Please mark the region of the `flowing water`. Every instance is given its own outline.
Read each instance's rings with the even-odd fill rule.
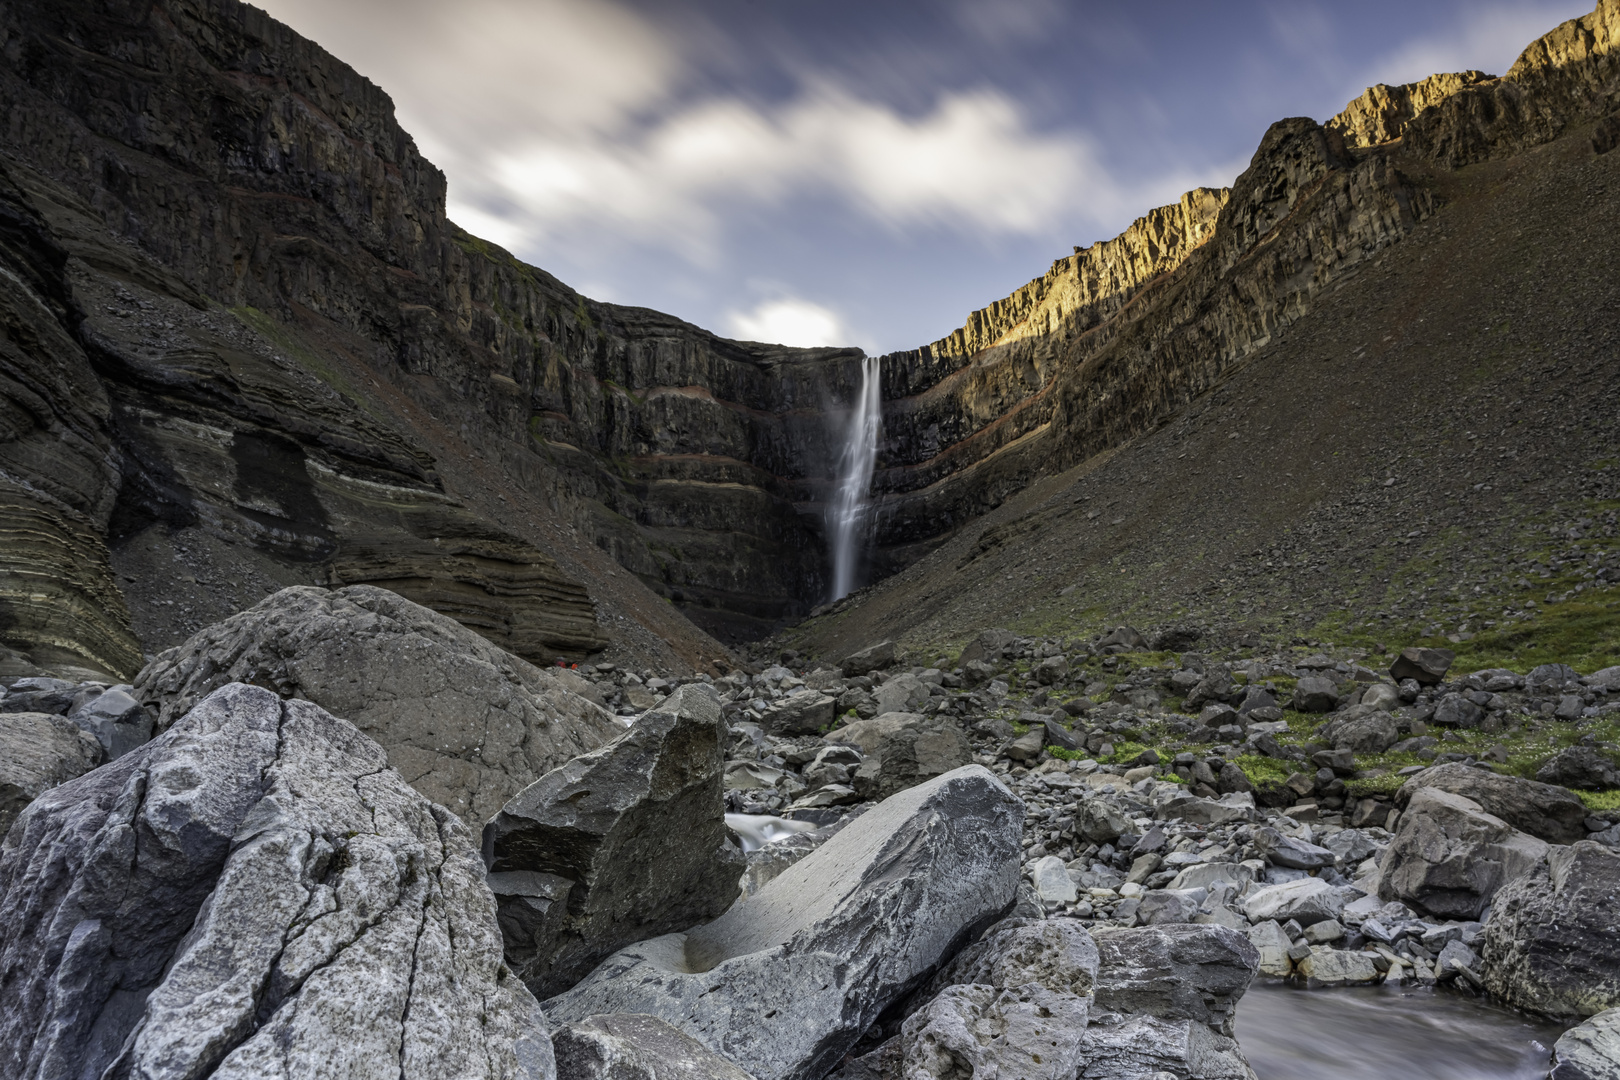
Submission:
[[[833,584],[831,600],[841,599],[855,588],[860,554],[859,546],[863,537],[870,485],[873,474],[881,425],[881,391],[877,356],[863,359],[860,387],[852,406],[841,451],[834,497],[827,509],[827,521],[833,565]]]
[[[724,815],[726,824],[739,838],[745,853],[757,850],[767,844],[783,839],[796,833],[813,830],[816,826],[807,822],[789,820],[769,815],[753,815],[728,813]]]
[[[1256,983],[1238,1004],[1236,1036],[1260,1080],[1546,1080],[1552,1046],[1564,1029],[1456,992],[1382,986],[1320,990]]]

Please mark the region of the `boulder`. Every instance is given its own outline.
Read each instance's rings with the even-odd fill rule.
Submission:
[[[1110,844],[1131,829],[1131,819],[1121,810],[1104,797],[1094,797],[1082,803],[1076,818],[1076,831],[1088,841],[1099,844]]]
[[[1389,670],[1390,675],[1397,683],[1406,679],[1412,679],[1423,685],[1434,685],[1442,680],[1455,659],[1455,652],[1446,649],[1415,647],[1407,647],[1397,656]]]
[[[1371,984],[1379,981],[1381,976],[1372,954],[1314,946],[1297,964],[1298,973],[1310,985],[1334,986]]]
[[[1561,787],[1506,775],[1456,762],[1431,767],[1415,774],[1403,784],[1396,796],[1396,805],[1404,809],[1418,789],[1430,788],[1451,792],[1476,802],[1488,813],[1529,834],[1551,843],[1568,844],[1585,837],[1584,822],[1587,812],[1579,798]]]
[[[1271,920],[1265,920],[1252,925],[1246,932],[1250,941],[1256,948],[1259,955],[1257,974],[1273,978],[1287,978],[1292,972],[1292,961],[1288,953],[1293,944],[1283,932],[1279,923]]]
[[[560,676],[511,655],[450,618],[381,588],[358,585],[335,590],[300,586],[279,591],[248,610],[198,632],[186,642],[160,654],[135,679],[135,696],[155,712],[157,730],[164,730],[220,684],[240,682],[269,687],[285,697],[308,700],[349,721],[384,748],[392,766],[425,796],[474,824],[489,820],[510,797],[548,771],[618,735],[623,729],[608,713],[566,688]]]
[[[29,803],[46,791],[91,771],[104,761],[104,749],[94,736],[60,716],[42,713],[0,713],[0,841],[4,840],[13,822]]]
[[[1330,679],[1319,676],[1307,676],[1298,680],[1293,696],[1293,708],[1298,711],[1306,712],[1325,713],[1337,708],[1340,698],[1337,684]]]
[[[1074,732],[1060,722],[1054,715],[1045,719],[1043,723],[1043,737],[1047,746],[1054,746],[1065,750],[1072,751],[1079,749],[1080,743]]]
[[[1190,923],[1198,915],[1208,893],[1205,888],[1194,888],[1185,889],[1158,889],[1146,891],[1141,897],[1137,912],[1137,918],[1140,924],[1147,926]]]
[[[1598,790],[1620,787],[1620,771],[1612,757],[1591,746],[1571,746],[1558,752],[1538,769],[1536,777],[1541,783],[1571,788]]]
[[[863,800],[879,801],[908,788],[972,763],[973,748],[959,728],[949,724],[924,722],[906,725],[885,735],[878,744],[875,752],[867,757],[854,774],[853,787]]]
[[[483,851],[497,896],[508,964],[539,997],[552,996],[583,978],[605,957],[627,944],[686,928],[722,914],[738,896],[746,861],[724,821],[723,749],[729,738],[714,690],[698,682],[681,687],[616,740],[549,773],[510,800],[483,829]]]
[[[67,717],[95,737],[102,746],[109,760],[119,757],[150,739],[154,729],[154,720],[147,711],[130,693],[133,688],[127,685],[112,687],[73,707]]]
[[[1069,677],[1069,666],[1067,660],[1064,656],[1059,655],[1045,658],[1035,665],[1032,672],[1039,684],[1049,686],[1063,681]]]
[[[552,1035],[558,1080],[755,1080],[749,1074],[679,1030],[654,1017],[635,1014],[603,1014],[560,1027]]]
[[[1477,704],[1461,693],[1453,693],[1442,697],[1436,706],[1431,720],[1434,724],[1445,727],[1468,729],[1478,728],[1484,718],[1484,710]]]
[[[1532,695],[1550,695],[1579,688],[1581,681],[1579,673],[1567,665],[1554,663],[1535,666],[1525,677],[1524,688],[1526,693]]]
[[[1381,709],[1386,711],[1393,710],[1401,703],[1400,692],[1396,687],[1388,683],[1377,682],[1369,685],[1364,689],[1359,704],[1364,706]]]
[[[1322,728],[1321,736],[1338,750],[1356,753],[1382,753],[1399,741],[1400,735],[1396,722],[1387,710],[1367,705],[1357,705],[1345,710]]]
[[[551,1050],[535,1000],[504,968],[493,906],[473,839],[457,818],[407,786],[375,743],[318,707],[256,687],[229,684],[213,693],[156,739],[106,766],[46,792],[23,813],[0,854],[0,1075],[42,1077],[103,1075],[238,1078],[333,1075],[410,1077],[551,1077]]]
[[[1295,920],[1303,927],[1321,921],[1339,918],[1349,897],[1344,895],[1346,890],[1336,888],[1320,878],[1305,877],[1300,879],[1264,887],[1250,893],[1244,901],[1243,912],[1251,922]],[[1352,895],[1356,895],[1354,890],[1348,890]]]
[[[1042,902],[1059,905],[1074,903],[1078,897],[1077,888],[1063,860],[1055,856],[1049,855],[1036,859],[1030,866],[1031,878],[1037,895]]]
[[[911,674],[902,674],[890,679],[872,692],[879,714],[891,712],[920,712],[931,700],[930,686]]]
[[[874,671],[886,668],[895,662],[897,655],[897,647],[894,641],[883,641],[852,654],[844,660],[841,666],[843,673],[846,677],[866,675]]]
[[[1193,824],[1214,825],[1236,822],[1258,821],[1260,817],[1251,794],[1238,792],[1225,795],[1216,800],[1190,796],[1180,796],[1167,801],[1160,811],[1164,817],[1180,819]]]
[[[1044,728],[1035,728],[1013,739],[1007,743],[1002,752],[1012,761],[1027,764],[1037,761],[1044,750],[1046,744]]]
[[[1024,807],[991,773],[980,766],[968,766],[898,794],[873,808],[750,897],[707,925],[633,945],[608,958],[583,982],[548,1002],[547,1015],[564,1024],[609,1011],[656,1015],[763,1080],[820,1077],[833,1068],[881,1013],[1013,900],[1018,884]]]
[[[1245,934],[1219,925],[1167,925],[1163,926],[1096,930],[1093,935],[1100,956],[1095,994],[1095,1009],[1128,1014],[1146,1014],[1167,1021],[1191,1020],[1229,1037],[1236,1006],[1258,970],[1259,953]]]
[[[1193,1020],[1164,1020],[1148,1015],[1109,1018],[1112,1022],[1093,1023],[1086,1031],[1083,1048],[1086,1064],[1080,1075],[1081,1080],[1165,1080],[1169,1078],[1196,1080],[1251,1080],[1255,1076],[1234,1039]]]
[[[837,699],[827,694],[806,690],[775,701],[759,715],[758,723],[765,732],[780,736],[814,735],[823,732],[832,726],[836,715]]]
[[[1379,896],[1387,901],[1397,900],[1441,918],[1476,920],[1500,887],[1528,872],[1547,857],[1548,844],[1485,812],[1478,802],[1439,788],[1421,788],[1412,795],[1393,839],[1380,864]]]
[[[1206,862],[1190,865],[1180,871],[1165,888],[1176,890],[1210,887],[1219,881],[1226,881],[1240,888],[1256,879],[1254,872],[1250,867],[1237,863],[1215,862]]]
[[[971,663],[1002,659],[1007,649],[1017,640],[1017,635],[1005,630],[997,629],[989,629],[982,632],[962,650],[957,659],[957,665],[965,667]]]
[[[1337,857],[1332,851],[1280,833],[1276,828],[1265,826],[1254,830],[1253,842],[1265,858],[1274,865],[1304,870],[1321,869],[1335,865]]]
[[[1620,1080],[1620,1007],[1599,1013],[1563,1033],[1554,1046],[1554,1067],[1547,1080]]]
[[[1117,652],[1145,650],[1148,646],[1147,640],[1138,631],[1127,625],[1120,625],[1100,638],[1092,646],[1094,652],[1101,653],[1106,650],[1113,649]]]
[[[1620,923],[1620,856],[1590,840],[1551,849],[1547,862],[1502,888],[1496,895],[1479,950],[1486,986],[1493,995],[1517,1007],[1554,1016],[1588,1016],[1620,1006],[1620,937],[1614,930]]]
[[[905,712],[886,712],[864,720],[858,720],[829,732],[825,737],[826,742],[856,746],[865,756],[877,753],[884,738],[905,727],[926,724],[926,718],[920,714]]]

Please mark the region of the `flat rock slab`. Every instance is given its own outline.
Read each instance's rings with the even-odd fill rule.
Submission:
[[[624,729],[605,711],[567,688],[564,677],[514,657],[452,619],[384,589],[358,585],[335,590],[299,586],[279,591],[252,608],[205,629],[154,659],[135,680],[135,695],[157,713],[157,729],[166,728],[217,687],[233,681],[271,687],[284,697],[306,699],[349,721],[384,748],[390,765],[420,792],[478,828],[518,791],[545,773],[619,735]]]
[[[1490,771],[1456,762],[1432,767],[1415,774],[1403,784],[1397,795],[1397,805],[1404,808],[1419,789],[1433,788],[1459,795],[1478,803],[1485,812],[1503,820],[1513,827],[1549,843],[1568,844],[1586,838],[1584,823],[1587,812],[1579,798],[1565,788]]]
[[[878,805],[717,920],[688,933],[666,935],[620,950],[575,988],[549,1000],[548,1015],[565,1024],[610,1011],[641,1013],[662,1018],[762,1080],[817,1080],[832,1069],[887,1006],[912,989],[971,933],[1012,904],[1018,883],[1024,805],[989,771],[975,764],[907,790]]]
[[[41,1078],[111,1074],[162,1080],[336,1076],[364,1078],[551,1077],[551,1052],[535,1000],[504,968],[492,902],[473,840],[455,816],[413,791],[385,762],[383,751],[349,724],[306,702],[285,702],[267,689],[231,684],[215,692],[160,737],[102,768],[48,791],[26,809],[0,855],[0,1076]]]

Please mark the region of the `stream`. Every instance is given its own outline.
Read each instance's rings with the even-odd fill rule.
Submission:
[[[1407,987],[1375,987],[1316,990],[1257,982],[1239,1002],[1235,1027],[1238,1041],[1260,1080],[1546,1080],[1551,1049],[1564,1027],[1501,1008],[1458,992]]]

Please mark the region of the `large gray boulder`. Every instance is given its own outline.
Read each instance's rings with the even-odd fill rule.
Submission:
[[[1362,753],[1382,753],[1399,741],[1400,735],[1396,722],[1387,711],[1370,705],[1357,705],[1348,709],[1324,726],[1320,735],[1336,749]]]
[[[845,659],[841,666],[844,676],[862,676],[889,666],[895,662],[897,655],[896,644],[892,641],[884,641],[858,651]]]
[[[0,840],[4,839],[12,823],[27,805],[44,792],[96,768],[104,759],[103,748],[94,736],[59,716],[41,713],[0,713]]]
[[[551,1051],[535,1001],[503,965],[494,908],[471,837],[455,816],[425,799],[388,768],[382,750],[349,725],[307,702],[287,701],[262,688],[230,684],[212,694],[159,738],[108,765],[44,793],[26,810],[0,850],[0,1075],[11,1077],[288,1078],[321,1075],[364,1077],[551,1077]]]
[[[729,737],[714,690],[700,683],[681,687],[616,740],[553,771],[515,795],[483,829],[483,850],[498,901],[508,963],[538,996],[551,997],[583,978],[604,958],[623,946],[716,918],[736,901],[747,862],[724,822],[724,749]]]
[[[1620,1080],[1620,1008],[1605,1011],[1564,1032],[1554,1047],[1554,1066],[1548,1080]]]
[[[632,1012],[658,1016],[762,1080],[816,1080],[832,1069],[885,1008],[915,987],[969,936],[1013,902],[1018,883],[1024,805],[986,769],[971,765],[900,793],[870,810],[752,896],[706,926],[632,945],[611,957],[579,985],[549,1001],[548,1015],[565,1024],[604,1012]]]
[[[1480,950],[1484,981],[1493,995],[1515,1006],[1554,1016],[1587,1016],[1620,1006],[1620,877],[1620,857],[1592,840],[1552,848],[1546,862],[1497,892]]]
[[[386,750],[389,764],[423,794],[477,827],[530,782],[623,731],[607,712],[567,689],[561,677],[510,655],[452,619],[383,589],[361,585],[334,590],[309,587],[284,588],[250,609],[207,628],[153,660],[135,680],[135,696],[154,710],[161,731],[219,686],[235,681],[269,687],[284,697],[305,699],[349,721]]]
[[[972,747],[960,729],[950,724],[938,721],[905,724],[884,735],[851,779],[855,789],[864,800],[879,801],[908,788],[971,763],[973,756]]]
[[[1214,924],[1174,924],[1149,927],[1097,930],[1094,935],[1100,958],[1095,989],[1095,1009],[1124,1014],[1145,1014],[1167,1021],[1192,1020],[1224,1036],[1231,1036],[1236,1006],[1257,973],[1260,953],[1244,933]]]
[[[1334,866],[1338,857],[1333,851],[1284,834],[1268,825],[1253,830],[1253,842],[1263,856],[1273,865],[1304,870],[1316,870]]]
[[[829,732],[825,737],[826,742],[855,746],[865,755],[876,755],[884,739],[905,728],[925,726],[927,722],[922,714],[907,712],[884,712],[867,719],[858,720]]]
[[[1403,649],[1393,662],[1389,670],[1391,677],[1397,682],[1407,679],[1412,679],[1423,685],[1434,685],[1441,681],[1456,658],[1453,650],[1413,646]]]
[[[1586,837],[1584,822],[1587,812],[1579,798],[1562,788],[1455,762],[1432,767],[1414,775],[1403,784],[1396,797],[1397,805],[1404,809],[1418,789],[1433,788],[1462,796],[1478,804],[1488,813],[1505,821],[1513,827],[1550,843],[1567,844]]]
[[[911,674],[900,674],[888,680],[873,691],[873,697],[879,714],[894,712],[920,712],[931,700],[930,686]]]
[[[1346,888],[1336,888],[1321,878],[1306,877],[1261,888],[1250,892],[1243,901],[1243,913],[1252,922],[1274,921],[1278,922],[1295,921],[1304,926],[1339,918],[1347,902],[1346,893],[1354,891]]]
[[[1420,788],[1412,795],[1395,836],[1380,863],[1379,897],[1387,901],[1397,900],[1438,917],[1476,920],[1502,886],[1531,871],[1548,856],[1548,844],[1485,812],[1477,802],[1438,788]]]
[[[803,691],[773,702],[758,718],[759,725],[769,733],[781,736],[813,735],[823,732],[831,726],[836,715],[837,698],[815,691]]]
[[[1537,770],[1537,780],[1546,784],[1572,788],[1598,790],[1620,787],[1620,770],[1613,757],[1592,746],[1573,746],[1565,748],[1554,755]]]
[[[99,741],[110,761],[149,741],[155,728],[151,714],[131,695],[132,686],[122,685],[112,687],[77,704],[68,712],[68,718]]]
[[[551,1035],[556,1056],[557,1080],[755,1080],[748,1073],[712,1052],[686,1034],[654,1017],[634,1014],[598,1015],[561,1027]]]

